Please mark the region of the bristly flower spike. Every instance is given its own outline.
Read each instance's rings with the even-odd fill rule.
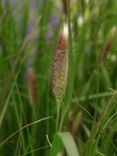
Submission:
[[[68,25],[66,24],[64,24],[63,28],[59,35],[57,44],[57,48],[56,48],[54,60],[52,70],[52,88],[54,95],[56,99],[56,103],[59,105],[62,101],[64,97],[67,85],[68,68]]]
[[[29,98],[30,102],[33,107],[36,105],[37,99],[37,82],[35,72],[31,69],[29,69],[27,74],[28,84]]]

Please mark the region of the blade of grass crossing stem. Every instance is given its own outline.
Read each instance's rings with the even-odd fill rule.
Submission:
[[[43,118],[39,120],[37,120],[24,126],[17,130],[5,139],[1,142],[0,143],[0,147],[4,145],[6,142],[12,138],[17,134],[23,130],[33,125],[37,124],[41,122],[52,118],[52,116],[48,116],[48,117]]]
[[[93,150],[94,146],[94,141],[97,131],[98,126],[95,120],[93,122],[91,133],[91,135],[88,141],[84,150],[83,156],[92,156],[93,154],[94,148]]]
[[[57,156],[58,153],[62,153],[64,148],[65,148],[67,155],[68,156],[80,156],[74,140],[72,136],[69,132],[61,132],[55,135],[51,150],[51,152],[50,156]]]

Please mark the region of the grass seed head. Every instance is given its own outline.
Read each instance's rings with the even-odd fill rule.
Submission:
[[[53,92],[55,96],[56,100],[56,102],[60,104],[63,99],[65,92],[67,84],[68,67],[68,25],[64,25],[62,30],[59,35],[58,39],[57,46],[54,59],[52,73],[52,84]]]
[[[34,106],[36,105],[37,97],[37,85],[36,76],[33,70],[29,70],[27,74],[28,82],[28,83],[29,97],[31,105]]]

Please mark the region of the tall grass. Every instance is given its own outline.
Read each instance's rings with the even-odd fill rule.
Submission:
[[[116,15],[117,1],[113,0],[91,1],[83,0],[75,1],[63,0],[59,1],[49,0],[29,0],[23,1],[13,0],[1,0],[0,3],[0,156],[5,156],[9,155],[18,156],[30,155],[33,156],[37,155],[46,156],[61,156],[65,155],[72,156],[116,156],[117,152],[117,97],[117,76],[116,72],[117,66],[117,34],[116,30],[117,24]],[[64,23],[68,23],[68,66],[67,85],[61,103],[59,115],[57,121],[56,104],[55,96],[52,91],[52,71],[58,38],[64,24]]]

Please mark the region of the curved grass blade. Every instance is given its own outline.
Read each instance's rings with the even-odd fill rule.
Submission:
[[[61,133],[57,133],[54,138],[54,141],[53,142],[50,156],[56,156],[59,154],[57,153],[62,153],[64,149],[65,148],[67,155],[68,156],[80,156],[74,140],[72,136],[69,132],[59,132]]]
[[[18,133],[26,128],[27,128],[33,125],[37,124],[41,122],[49,119],[53,117],[51,116],[47,117],[46,117],[39,120],[37,120],[24,126],[17,130],[4,140],[1,142],[0,143],[0,147],[4,145],[4,144]]]

